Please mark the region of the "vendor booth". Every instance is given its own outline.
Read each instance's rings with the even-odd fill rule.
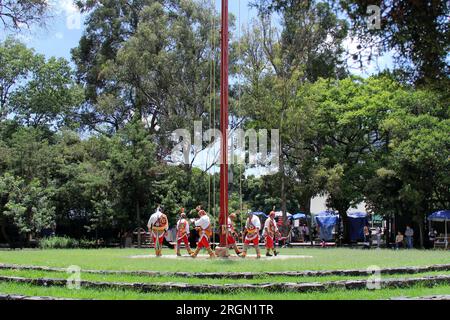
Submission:
[[[445,235],[436,237],[435,246],[436,247],[441,245],[446,249],[448,249],[449,236],[448,235],[448,222],[450,222],[450,210],[442,210],[432,213],[428,218],[429,222],[443,222],[444,224],[444,234]]]
[[[318,226],[319,226],[320,230],[320,239],[326,241],[335,240],[334,238],[333,231],[336,225],[340,222],[339,215],[332,211],[323,211],[315,215],[315,221]]]
[[[364,212],[350,212],[346,215],[348,215],[349,226],[349,232],[350,240],[353,241],[364,241],[364,227],[369,225],[368,213]]]
[[[268,218],[268,214],[267,216],[264,212],[252,212],[252,214],[257,216],[261,218],[267,219]]]

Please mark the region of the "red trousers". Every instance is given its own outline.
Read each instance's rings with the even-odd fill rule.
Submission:
[[[182,242],[183,242],[187,248],[189,245],[189,243],[187,235],[185,233],[185,235],[177,240],[177,245],[179,248]]]
[[[236,241],[234,237],[230,234],[229,233],[227,239],[227,243],[228,245],[232,245],[236,244]]]
[[[245,238],[244,243],[245,245],[249,245],[251,242],[254,246],[258,246],[259,244],[259,236],[256,236],[256,237],[252,239],[248,239],[247,237]]]
[[[159,248],[162,248],[164,236],[157,237],[155,234],[152,234],[153,242],[156,248],[157,240],[159,243]]]
[[[265,245],[266,249],[274,249],[274,238],[270,236],[266,235],[265,238]]]
[[[200,249],[205,248],[209,248],[210,246],[209,240],[207,236],[206,235],[202,235],[197,245],[197,248]]]

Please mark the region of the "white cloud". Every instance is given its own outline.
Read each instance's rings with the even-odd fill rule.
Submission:
[[[75,4],[74,5],[73,0],[49,0],[48,2],[51,8],[58,14],[64,14],[68,16],[75,14],[80,12],[79,11]]]

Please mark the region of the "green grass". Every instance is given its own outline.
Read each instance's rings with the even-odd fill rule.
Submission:
[[[313,270],[346,269],[364,269],[372,265],[383,267],[415,266],[450,263],[450,252],[426,250],[402,250],[396,251],[387,249],[379,250],[344,249],[339,248],[313,249],[308,248],[296,249],[283,249],[281,254],[296,255],[305,255],[312,256],[312,258],[279,260],[264,260],[258,261],[254,259],[240,260],[210,260],[204,259],[192,260],[187,258],[177,259],[130,259],[131,255],[142,255],[154,253],[149,249],[110,249],[88,250],[77,249],[67,250],[30,250],[0,251],[0,263],[61,267],[66,268],[71,265],[76,265],[84,269],[125,270],[183,271],[196,272],[229,272],[290,271]],[[173,250],[165,249],[164,254],[174,254]]]
[[[105,282],[117,282],[140,283],[157,283],[172,282],[194,284],[259,284],[266,283],[289,282],[323,282],[345,280],[365,280],[368,276],[334,276],[312,277],[284,277],[280,276],[272,277],[264,277],[253,279],[210,279],[174,277],[164,276],[158,277],[127,275],[108,275],[81,273],[81,280]],[[66,279],[69,274],[62,272],[54,272],[27,270],[0,270],[0,275],[29,278],[47,278]],[[403,274],[387,275],[383,275],[381,279],[402,278],[406,277],[411,278],[426,276],[450,275],[450,271],[428,272],[417,274],[411,274],[407,275]]]
[[[135,270],[199,272],[251,272],[353,269],[363,269],[375,265],[381,267],[421,266],[450,263],[450,252],[440,251],[402,250],[398,251],[388,250],[372,250],[329,248],[325,249],[297,248],[281,250],[283,255],[307,255],[313,258],[277,260],[234,259],[228,260],[191,259],[187,258],[175,259],[154,258],[146,259],[131,259],[132,255],[146,255],[154,253],[151,249],[110,249],[88,250],[77,249],[61,250],[32,250],[0,251],[0,263],[9,264],[47,266],[65,268],[75,264],[83,269],[106,270]],[[77,291],[59,287],[43,287],[16,283],[0,282],[0,293],[87,299],[145,299],[180,300],[231,299],[235,300],[248,299],[270,299],[384,299],[400,296],[420,296],[440,294],[450,294],[450,285],[441,285],[431,288],[419,286],[407,289],[357,290],[334,290],[326,292],[296,293],[288,292],[270,293],[262,291],[252,292],[239,292],[231,294],[201,294],[182,292],[156,293],[144,293],[128,290],[117,290],[111,289],[99,290],[84,288]],[[341,276],[309,277],[262,277],[254,279],[205,279],[167,276],[109,275],[81,273],[82,280],[114,282],[144,282],[148,283],[177,282],[196,284],[219,284],[285,282],[318,282],[351,279],[367,279],[362,276],[355,277]],[[57,272],[26,270],[0,270],[0,275],[33,278],[68,278],[65,272]],[[430,275],[450,274],[450,272],[432,272],[404,275],[382,275],[383,278],[407,277],[409,278]],[[173,250],[165,249],[164,254],[174,254]]]
[[[430,288],[419,286],[407,289],[387,289],[368,291],[370,290],[335,290],[324,293],[313,292],[309,293],[269,293],[261,291],[253,292],[251,294],[244,292],[239,292],[227,295],[211,294],[199,294],[183,292],[157,293],[142,293],[124,290],[95,290],[89,289],[71,290],[66,288],[54,287],[40,287],[23,284],[7,283],[0,283],[0,293],[7,294],[18,294],[32,296],[47,296],[82,299],[117,300],[359,300],[388,299],[392,297],[408,296],[413,297],[433,295],[450,295],[450,286],[438,286]]]

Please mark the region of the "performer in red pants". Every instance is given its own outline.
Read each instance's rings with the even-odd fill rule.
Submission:
[[[238,248],[236,242],[236,237],[238,237],[238,235],[236,231],[235,232],[234,222],[236,219],[236,215],[237,214],[233,213],[229,215],[228,220],[227,229],[228,227],[227,243],[229,248],[233,248],[238,256],[242,253]]]
[[[163,207],[158,207],[157,211],[153,214],[151,216],[148,223],[149,232],[151,232],[153,240],[155,247],[155,252],[157,257],[162,256],[162,249],[163,241],[165,234],[169,228],[167,216],[163,212]]]
[[[189,222],[183,208],[181,210],[180,219],[177,223],[177,239],[176,252],[177,256],[181,256],[180,249],[181,243],[184,243],[186,249],[191,256],[192,252],[192,251],[190,247],[189,240],[190,229]]]
[[[265,222],[264,228],[263,235],[265,238],[266,256],[272,256],[271,252],[272,250],[275,257],[278,253],[275,249],[275,239],[276,237],[280,237],[280,234],[277,225],[275,221],[275,212],[271,211],[269,215],[269,217]]]
[[[244,250],[241,256],[241,257],[245,258],[246,257],[249,246],[251,242],[255,248],[257,255],[257,259],[261,258],[260,250],[259,245],[259,239],[260,241],[259,232],[261,227],[261,223],[259,219],[256,215],[249,213],[246,221],[245,230]]]

